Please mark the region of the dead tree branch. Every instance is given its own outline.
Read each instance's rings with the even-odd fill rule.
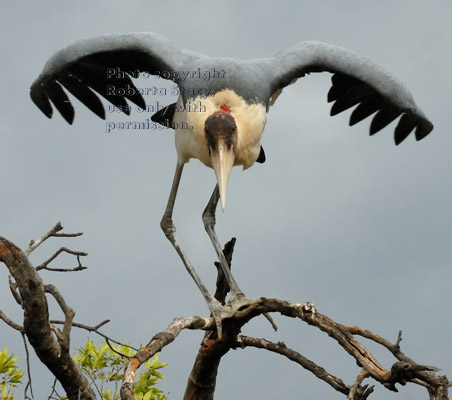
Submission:
[[[72,322],[72,327],[81,329],[85,330],[89,332],[93,332],[102,337],[107,341],[107,344],[112,343],[123,346],[125,344],[124,343],[113,339],[107,335],[99,331],[100,328],[109,322],[111,321],[109,320],[105,320],[95,326],[90,326],[88,325],[75,322]],[[56,325],[61,324],[59,325],[63,325],[67,322],[66,321],[54,320],[50,320],[50,323]],[[131,346],[127,346],[135,350],[137,350],[137,349]],[[115,351],[111,346],[112,351]]]
[[[66,342],[69,343],[69,338],[65,336],[65,328],[62,333],[58,332],[58,340],[55,339],[50,321],[44,283],[24,252],[5,238],[0,237],[0,261],[7,266],[17,285],[24,311],[24,321],[23,326],[24,332],[42,363],[45,364],[62,385],[67,395],[70,400],[93,400],[95,396],[87,381],[73,360],[69,352],[69,348],[62,344]],[[37,242],[32,243],[27,250],[29,254],[45,240],[63,227],[58,223],[49,233],[45,235]]]
[[[282,342],[275,343],[265,339],[255,338],[241,335],[237,337],[236,346],[243,349],[247,347],[253,347],[268,350],[275,353],[280,354],[300,365],[305,369],[313,373],[318,378],[326,382],[336,390],[344,394],[348,395],[349,389],[347,385],[342,380],[327,372],[324,368],[320,367],[310,360],[299,353],[289,348]]]
[[[24,347],[26,355],[26,359],[27,373],[28,381],[25,387],[24,392],[24,399],[28,399],[29,398],[27,394],[28,388],[30,388],[30,392],[32,397],[33,397],[33,390],[31,374],[30,361],[30,356],[27,343],[26,336],[24,332],[21,332],[22,339],[24,344]]]
[[[51,294],[55,299],[63,312],[65,316],[65,320],[61,337],[60,345],[67,351],[69,351],[70,337],[70,331],[72,327],[73,321],[74,315],[75,317],[75,312],[68,306],[63,297],[55,286],[49,284],[45,286],[45,292]]]
[[[87,253],[78,251],[74,251],[64,247],[62,247],[57,251],[47,260],[36,267],[37,272],[38,271],[43,269],[55,272],[74,272],[84,270],[88,268],[84,266],[80,263],[80,257],[89,255]],[[51,268],[47,266],[63,252],[67,252],[66,253],[74,255],[77,257],[78,265],[77,267],[71,269],[59,268]]]
[[[18,324],[17,324],[9,318],[4,313],[1,309],[0,311],[0,319],[2,320],[8,325],[14,329],[20,332],[24,332],[24,328]]]
[[[302,308],[297,317],[325,332],[339,343],[356,361],[369,375],[388,389],[393,391],[397,391],[395,384],[398,383],[403,385],[407,382],[411,382],[419,384],[426,387],[431,387],[435,393],[443,393],[446,386],[447,378],[442,376],[437,376],[432,373],[437,368],[417,364],[409,358],[401,364],[397,361],[390,370],[386,370],[362,344],[354,339],[350,331],[350,327],[334,322],[329,318],[319,313],[313,308],[312,312],[304,313]],[[284,315],[290,316],[293,307],[284,302],[276,299],[262,299],[266,307],[270,307]],[[375,339],[387,345],[390,343],[375,335]],[[399,346],[400,340],[398,340],[396,345],[392,345],[397,355]],[[436,397],[436,399],[447,400],[447,397]],[[361,331],[358,327],[354,332]],[[369,331],[364,331],[371,337]]]
[[[11,293],[15,300],[18,305],[22,306],[22,301],[18,292],[17,291],[17,285],[16,283],[12,281],[11,276],[8,277],[9,286]]]
[[[213,262],[217,270],[217,274],[216,289],[214,296],[220,303],[224,305],[226,301],[227,294],[229,293],[230,289],[225,278],[224,274],[219,262]],[[232,257],[236,242],[236,238],[232,238],[230,241],[225,244],[223,251],[226,261],[228,262],[229,268],[231,268],[232,262]]]
[[[27,256],[28,257],[31,253],[33,251],[38,247],[46,240],[50,237],[54,235],[59,231],[63,229],[63,228],[60,222],[58,222],[53,228],[39,239],[35,241],[36,240],[31,240],[28,247],[24,252],[25,256]]]
[[[348,400],[363,400],[367,398],[374,390],[374,386],[369,386],[367,385],[361,386],[361,384],[369,375],[367,371],[364,368],[358,375],[355,381],[351,387],[347,397]]]
[[[344,326],[350,333],[354,335],[358,335],[371,340],[376,343],[381,345],[387,349],[398,359],[402,361],[413,361],[405,356],[400,350],[400,344],[402,340],[402,331],[399,331],[397,339],[395,344],[394,344],[378,335],[368,330],[362,329],[356,326]]]
[[[135,383],[135,375],[138,368],[166,346],[175,340],[182,330],[186,329],[195,330],[212,330],[215,326],[214,318],[204,318],[196,316],[191,317],[174,319],[165,331],[160,332],[155,335],[146,346],[138,352],[130,360],[124,374],[124,380],[121,389],[121,399],[132,400],[134,399],[133,390]]]
[[[413,361],[398,361],[388,370],[352,335],[351,330],[356,334],[362,330],[343,325],[319,313],[312,303],[301,304],[288,302],[277,299],[260,298],[244,300],[228,319],[224,320],[224,336],[220,342],[214,331],[206,334],[188,382],[184,399],[208,400],[213,399],[216,377],[219,361],[231,348],[243,348],[251,346],[279,353],[298,363],[337,390],[345,395],[351,400],[365,400],[373,391],[373,386],[361,385],[364,379],[371,377],[391,391],[397,391],[396,384],[405,385],[408,381],[428,388],[430,399],[447,400],[447,390],[449,383],[446,377],[434,375],[438,368],[418,364]],[[327,373],[325,369],[312,362],[282,343],[273,343],[266,340],[239,336],[240,328],[251,319],[262,313],[277,312],[284,316],[299,319],[323,331],[337,342],[363,368],[354,383],[348,386],[339,378]],[[170,343],[177,336],[168,332],[158,334],[167,340],[156,345],[155,336],[136,360],[132,359],[127,370],[128,378],[124,381],[121,399],[133,400],[133,378],[137,368],[165,345]],[[363,331],[367,337],[371,337],[391,348],[400,356],[400,335],[395,345],[367,331]],[[216,329],[211,320],[208,325],[191,324],[191,329]]]
[[[24,251],[24,255],[27,257],[38,247],[45,241],[49,238],[52,237],[75,237],[80,236],[84,233],[78,232],[80,233],[57,233],[63,229],[63,227],[59,221],[53,228],[39,239],[35,241],[33,240],[30,241],[28,248]]]
[[[187,384],[184,400],[213,400],[218,370],[222,357],[231,349],[253,347],[280,354],[297,363],[339,392],[347,396],[347,400],[366,400],[373,391],[373,386],[363,385],[363,380],[372,378],[389,390],[398,392],[396,385],[404,385],[410,382],[426,387],[430,400],[449,400],[447,392],[451,384],[446,376],[435,375],[439,370],[435,367],[419,364],[404,354],[401,349],[402,332],[399,332],[395,344],[372,332],[355,326],[343,325],[320,313],[312,303],[293,303],[278,299],[262,298],[253,299],[241,297],[227,303],[230,312],[223,320],[223,337],[219,340],[214,319],[196,316],[174,319],[167,329],[153,336],[147,345],[131,358],[125,371],[121,392],[121,400],[132,400],[136,372],[141,365],[176,339],[182,330],[187,329],[206,331]],[[98,331],[108,320],[93,326],[73,322],[75,314],[54,285],[45,285],[37,271],[42,269],[57,270],[48,268],[48,264],[64,252],[80,257],[87,253],[77,252],[62,247],[53,256],[35,269],[26,256],[50,237],[72,237],[81,235],[56,233],[62,229],[61,224],[57,224],[38,241],[30,243],[26,253],[4,238],[0,237],[0,261],[6,265],[14,280],[8,283],[16,301],[24,310],[23,327],[12,321],[0,309],[0,319],[26,337],[40,359],[49,369],[64,388],[69,400],[93,400],[95,395],[88,382],[69,355],[70,333],[73,326],[97,333],[112,342],[118,343]],[[255,317],[277,312],[283,316],[298,319],[324,332],[341,346],[362,369],[352,384],[346,384],[338,377],[331,375],[322,367],[280,342],[276,343],[267,340],[240,335],[242,327]],[[357,337],[369,339],[391,352],[397,361],[388,369],[382,365]],[[52,295],[64,314],[64,321],[50,321],[46,295]],[[217,299],[224,304],[229,290],[224,278],[219,271],[217,282]],[[224,252],[230,266],[235,242],[234,238],[225,248]],[[63,325],[62,330],[56,328],[57,323]],[[80,266],[72,270],[84,269],[78,260]],[[25,391],[31,384],[31,377]]]
[[[244,320],[239,324],[231,325],[226,335],[232,340],[217,340],[217,331],[210,331],[206,332],[200,346],[200,348],[191,371],[184,396],[184,400],[195,399],[212,399],[215,391],[218,370],[222,357],[233,347],[233,340],[239,333],[241,328],[248,320]],[[226,297],[229,291],[229,287],[225,278],[219,262],[214,262],[217,269],[217,277],[215,298],[224,305],[226,302]],[[232,238],[224,247],[223,251],[230,270],[231,269],[233,252],[235,247],[236,239]],[[262,313],[270,322],[276,331],[276,325],[268,313]],[[226,325],[229,322],[225,321]]]

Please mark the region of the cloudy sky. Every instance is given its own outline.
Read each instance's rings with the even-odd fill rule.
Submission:
[[[0,18],[1,51],[0,100],[1,119],[0,176],[1,189],[0,234],[23,248],[61,221],[67,232],[84,231],[83,238],[49,241],[31,256],[36,266],[62,245],[89,253],[86,272],[71,274],[41,273],[45,282],[56,284],[76,313],[76,321],[94,325],[107,318],[112,320],[103,330],[114,338],[141,345],[179,316],[208,315],[208,308],[159,226],[166,203],[176,162],[172,131],[106,131],[106,124],[77,102],[75,123],[71,127],[58,115],[48,121],[29,99],[29,87],[51,55],[69,43],[103,34],[142,31],[158,32],[189,49],[215,56],[246,58],[268,57],[302,40],[318,40],[349,48],[377,62],[406,83],[419,105],[436,126],[432,134],[420,143],[411,136],[400,146],[393,146],[393,124],[372,138],[368,136],[369,120],[348,128],[348,113],[330,118],[326,97],[331,76],[314,74],[287,88],[270,111],[263,141],[268,161],[244,172],[235,168],[230,179],[226,212],[217,216],[217,232],[222,241],[238,237],[232,268],[239,284],[249,297],[270,296],[298,302],[313,301],[320,312],[342,323],[369,329],[394,342],[399,330],[403,330],[402,351],[420,363],[435,365],[452,377],[450,312],[452,271],[451,166],[452,135],[450,131],[452,6],[449,0],[421,1],[304,1],[168,1],[110,0],[67,2],[45,0],[3,3]],[[216,399],[246,398],[257,399],[343,398],[337,393],[288,360],[259,350],[236,350],[225,356],[220,368]],[[209,288],[215,288],[215,255],[202,224],[201,214],[215,183],[214,173],[193,160],[184,171],[174,218],[183,245]],[[284,342],[351,384],[359,371],[354,362],[324,334],[301,323],[274,316],[280,330],[275,334],[264,318],[252,322],[243,333]],[[166,379],[161,386],[174,399],[180,399],[203,333],[185,332],[159,356],[170,365],[163,371]],[[6,269],[0,267],[0,308],[19,323],[21,313],[9,294]],[[0,345],[23,357],[23,351],[19,335],[0,322]],[[35,391],[44,397],[52,381],[37,361],[32,362]],[[427,396],[424,389],[412,386],[402,387],[398,399]],[[108,121],[138,121],[144,117],[136,112],[129,117],[108,113]],[[174,95],[146,97],[148,104],[175,102]],[[388,369],[394,361],[385,351],[370,347]],[[88,338],[87,332],[76,332],[72,341],[75,347]],[[393,394],[377,386],[376,398],[397,398]],[[74,266],[74,260],[66,256],[54,266]],[[142,84],[167,87],[159,80]],[[52,301],[53,318],[61,318]]]

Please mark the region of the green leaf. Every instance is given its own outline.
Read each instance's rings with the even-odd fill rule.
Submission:
[[[117,382],[123,380],[123,372],[129,361],[129,357],[135,356],[136,351],[125,345],[111,345],[111,347],[105,342],[101,343],[97,346],[91,341],[87,341],[84,347],[78,349],[78,352],[73,356],[74,360],[80,367],[102,391],[102,397],[106,400],[115,400],[119,399],[119,394],[116,390]],[[159,356],[157,353],[153,359],[146,362],[142,371],[136,378],[136,384],[134,390],[134,395],[137,400],[142,400],[146,394],[148,399],[157,400],[166,400],[165,396],[160,395],[161,391],[155,387],[159,379],[164,379],[163,375],[155,370],[165,367],[168,363],[159,363]],[[117,354],[115,351],[124,355]]]
[[[150,368],[155,368],[156,364],[158,363],[159,357],[159,353],[157,353],[150,362],[148,366],[145,367]],[[149,362],[148,360],[147,364]]]
[[[163,375],[156,371],[155,372],[154,370],[153,375],[159,379],[165,379]]]
[[[6,346],[2,353],[0,353],[0,380],[1,400],[12,400],[14,397],[12,393],[12,389],[16,387],[18,383],[22,383],[20,379],[24,374],[21,370],[17,368],[15,364],[19,358],[12,355],[8,357],[7,351]]]
[[[150,400],[153,396],[154,398],[153,394],[153,391],[151,391],[153,390],[149,391],[144,395],[143,400]]]

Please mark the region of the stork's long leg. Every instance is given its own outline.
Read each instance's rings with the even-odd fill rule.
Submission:
[[[228,316],[228,309],[222,305],[211,295],[192,265],[180,244],[176,234],[176,229],[172,219],[173,210],[178,189],[184,165],[178,163],[176,169],[171,190],[166,209],[161,221],[161,227],[167,237],[172,244],[179,255],[191,277],[192,277],[205,299],[212,314],[215,319],[219,338],[222,338],[222,329],[221,322],[224,317]]]
[[[176,229],[172,219],[173,210],[178,189],[184,165],[177,163],[176,169],[171,190],[166,209],[161,221],[161,227],[167,237],[172,244],[182,260],[186,268],[190,275],[194,280],[208,304],[216,301],[216,299],[211,295],[192,265],[180,244],[176,234]]]
[[[202,218],[204,223],[205,229],[209,236],[218,256],[223,273],[230,289],[232,299],[245,296],[242,291],[241,291],[232,275],[226,259],[224,255],[216,233],[214,229],[216,221],[215,212],[220,197],[218,184],[217,184],[207,205],[203,213]]]
[[[216,221],[215,213],[218,202],[220,198],[218,185],[217,184],[203,213],[203,220],[205,228],[214,246],[219,258],[221,267],[231,292],[231,299],[234,300],[238,298],[244,298],[244,293],[241,291],[232,275],[226,259],[219,243],[219,241],[214,229]],[[263,314],[271,324],[275,331],[277,330],[276,324],[268,313]]]

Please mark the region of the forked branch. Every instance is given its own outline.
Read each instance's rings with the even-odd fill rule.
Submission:
[[[373,391],[373,386],[362,385],[363,380],[370,377],[392,391],[397,391],[396,384],[405,385],[408,381],[427,388],[431,399],[440,400],[448,400],[447,393],[449,382],[445,376],[434,375],[438,368],[417,364],[400,352],[400,334],[395,346],[369,331],[363,331],[358,328],[339,324],[328,317],[319,313],[312,303],[299,304],[276,299],[261,298],[259,299],[249,299],[224,322],[224,338],[221,342],[213,335],[206,335],[200,351],[203,355],[204,362],[212,357],[221,357],[233,348],[256,347],[278,353],[296,362],[351,400],[365,400]],[[330,374],[323,368],[282,343],[273,343],[264,339],[259,339],[238,335],[241,327],[251,319],[259,315],[276,311],[284,316],[299,319],[325,332],[337,342],[363,368],[353,384],[345,384],[341,379]],[[138,367],[175,339],[182,329],[215,329],[214,319],[202,319],[193,316],[194,320],[186,318],[175,336],[173,323],[167,330],[156,335],[151,341],[129,364],[122,390],[122,399],[133,400],[133,378]],[[365,332],[366,337],[375,338],[378,343],[384,343],[388,349],[392,349],[394,355],[409,361],[396,361],[389,370],[384,368],[365,346],[355,338],[351,331],[356,335],[360,332]],[[208,380],[203,387],[202,393],[193,389],[187,390],[184,399],[212,399],[216,382]],[[203,366],[197,366],[195,361],[194,371]],[[212,379],[216,378],[216,371],[213,372]]]
[[[14,279],[21,304],[24,310],[23,332],[39,358],[59,381],[63,387],[69,400],[93,400],[95,396],[89,384],[73,360],[69,350],[69,334],[73,316],[73,311],[68,307],[60,293],[52,285],[45,286],[41,278],[35,268],[28,259],[25,253],[7,239],[0,237],[0,261],[4,263]],[[53,295],[65,314],[66,320],[62,332],[50,324],[46,291]],[[59,223],[52,230],[38,241],[32,243],[28,249],[28,254],[49,237],[62,228]]]

